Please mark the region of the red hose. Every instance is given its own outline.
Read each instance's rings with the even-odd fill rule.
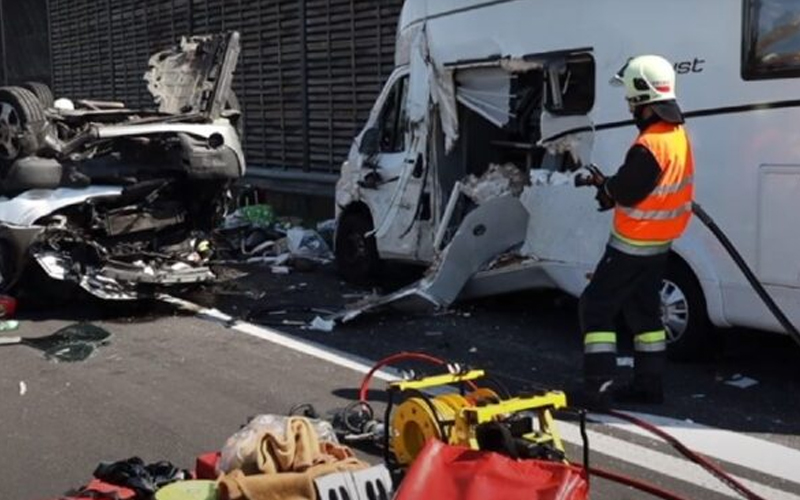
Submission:
[[[700,465],[737,492],[749,500],[766,500],[750,490],[715,464],[687,447],[678,440],[664,431],[645,421],[621,412],[610,410],[608,414],[632,423],[658,436],[670,444],[688,459]],[[427,362],[435,365],[442,366],[447,364],[444,360],[427,354],[415,352],[402,352],[387,357],[377,362],[363,378],[359,390],[359,402],[368,403],[368,393],[371,380],[375,373],[383,367],[402,361],[414,360]],[[590,473],[620,484],[631,487],[666,500],[687,500],[687,499],[667,490],[662,489],[650,483],[595,467],[590,467]],[[467,383],[472,390],[476,390],[477,386],[471,381]]]
[[[685,457],[708,471],[732,489],[749,500],[766,500],[748,488],[729,474],[716,464],[701,455],[690,449],[676,438],[659,428],[650,423],[631,415],[610,409],[607,413],[612,416],[629,422],[659,437],[668,443]]]
[[[667,490],[662,489],[650,483],[640,480],[595,467],[590,467],[590,474],[627,486],[634,488],[654,496],[667,500],[688,500],[688,499]]]
[[[419,361],[423,361],[440,366],[447,365],[446,361],[436,357],[427,354],[414,352],[402,352],[387,357],[377,362],[365,376],[362,381],[359,392],[359,401],[364,403],[368,402],[368,392],[370,383],[372,378],[377,371],[385,366],[393,364],[402,361],[414,360]],[[477,390],[477,386],[471,381],[466,384],[473,390]]]

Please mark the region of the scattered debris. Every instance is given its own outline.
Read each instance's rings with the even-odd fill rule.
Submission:
[[[528,183],[523,172],[514,164],[510,163],[505,165],[492,164],[482,176],[478,177],[471,175],[464,180],[461,185],[462,193],[478,205],[482,204],[491,199],[497,198],[508,195],[519,197]]]
[[[741,374],[734,374],[729,380],[725,381],[725,384],[742,389],[746,389],[754,386],[759,384],[758,380],[744,376]]]
[[[8,319],[14,317],[16,313],[17,306],[17,302],[16,298],[6,295],[0,295],[0,318]]]
[[[326,332],[332,332],[335,327],[335,321],[331,320],[327,320],[317,316],[311,323],[308,327],[311,330]]]
[[[285,266],[281,266],[275,265],[276,266],[271,266],[271,270],[272,274],[281,275],[287,275],[291,273],[291,269],[289,267]]]
[[[562,172],[537,169],[530,172],[530,181],[532,185],[539,186],[552,186],[573,185],[575,181],[575,173],[562,173]]]
[[[318,262],[327,263],[333,260],[333,254],[325,240],[316,231],[299,228],[293,228],[288,230],[286,235],[289,251],[293,256]]]
[[[476,347],[471,347],[469,350],[470,353],[476,353],[478,352],[478,348]]]
[[[20,381],[19,384],[19,392],[20,396],[24,396],[27,392],[27,386],[25,382],[24,381]]]
[[[42,351],[47,359],[57,362],[79,362],[88,359],[95,351],[99,347],[106,345],[110,334],[105,330],[90,324],[76,324],[64,328],[48,336],[36,338],[0,338],[0,345],[26,345]]]
[[[19,321],[15,320],[4,320],[0,322],[0,332],[5,332],[14,331],[18,329],[20,325]]]

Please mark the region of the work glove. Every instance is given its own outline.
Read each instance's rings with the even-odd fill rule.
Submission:
[[[583,187],[592,186],[600,188],[604,185],[607,180],[607,178],[596,165],[591,164],[582,168],[587,172],[579,174],[575,178],[575,183],[576,187]]]
[[[599,208],[598,209],[599,212],[604,212],[613,209],[617,203],[615,201],[607,191],[605,181],[603,184],[597,187],[597,193],[595,198],[598,203]]]

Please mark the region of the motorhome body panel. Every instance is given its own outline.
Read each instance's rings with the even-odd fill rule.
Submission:
[[[606,83],[632,55],[655,52],[675,62],[678,75],[678,96],[687,117],[696,159],[697,198],[713,216],[760,275],[767,280],[783,267],[787,278],[769,283],[777,298],[800,323],[800,260],[789,252],[775,250],[783,241],[773,241],[781,234],[798,233],[788,218],[776,218],[775,213],[797,213],[800,208],[800,194],[789,188],[778,189],[768,176],[765,181],[764,167],[780,166],[792,187],[800,145],[800,103],[796,80],[785,78],[750,80],[743,79],[743,44],[746,1],[716,0],[703,1],[679,0],[659,10],[655,19],[643,1],[619,0],[589,3],[578,0],[407,0],[401,20],[397,52],[400,63],[412,50],[407,46],[424,27],[428,39],[431,58],[438,67],[456,68],[501,58],[535,61],[573,50],[590,50],[596,66],[595,101],[589,116],[595,130],[591,158],[608,173],[614,173],[637,134],[621,92]],[[591,193],[562,186],[541,186],[531,186],[523,196],[531,215],[526,252],[545,262],[560,262],[551,280],[560,288],[577,295],[582,291],[608,237],[610,215],[596,213]],[[711,318],[717,325],[733,324],[775,330],[779,328],[718,244],[696,221],[674,249],[693,270],[703,288]]]

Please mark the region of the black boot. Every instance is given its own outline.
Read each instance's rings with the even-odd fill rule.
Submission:
[[[655,375],[636,375],[631,383],[622,386],[617,388],[613,391],[613,398],[615,402],[631,404],[650,404],[655,405],[662,404],[664,400],[663,385],[661,376]]]
[[[583,386],[578,390],[568,394],[568,405],[573,408],[577,408],[601,412],[609,410],[611,401],[614,381],[609,378],[601,378],[589,377],[584,382]]]

